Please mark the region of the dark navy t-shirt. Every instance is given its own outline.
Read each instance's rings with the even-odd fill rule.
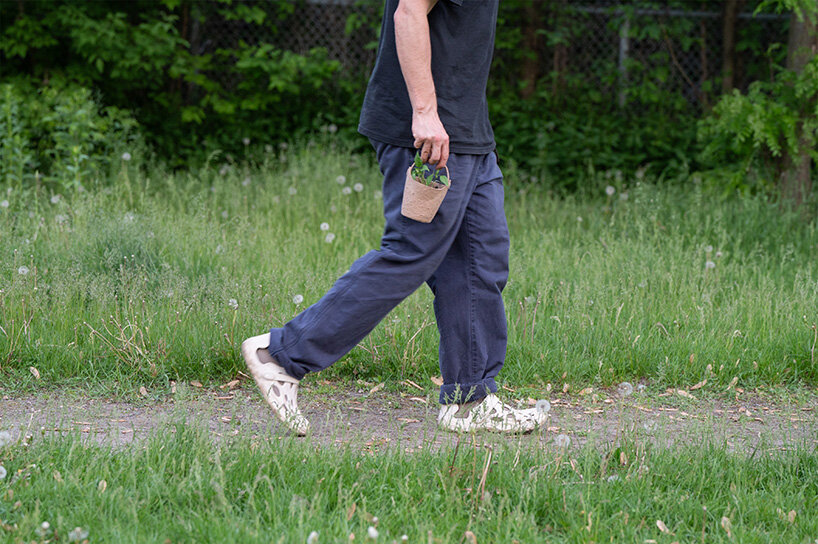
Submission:
[[[428,16],[432,56],[431,66],[437,99],[438,114],[450,138],[450,152],[480,154],[491,152],[495,146],[494,135],[489,121],[486,97],[486,86],[493,53],[496,23],[499,0],[439,0]],[[414,148],[414,140],[411,129],[412,108],[397,56],[393,16],[400,0],[386,0],[377,60],[366,91],[358,129],[361,134],[376,140],[395,145]]]

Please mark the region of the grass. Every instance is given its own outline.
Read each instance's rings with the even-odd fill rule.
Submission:
[[[464,440],[457,450],[425,448],[410,454],[392,445],[375,455],[354,445],[336,449],[296,439],[262,439],[245,433],[215,442],[203,425],[181,421],[128,448],[118,449],[74,436],[38,437],[0,449],[0,462],[9,472],[0,484],[0,540],[14,542],[64,541],[75,526],[89,532],[90,542],[305,542],[312,531],[319,531],[319,542],[346,542],[352,532],[356,542],[367,542],[368,527],[377,525],[378,541],[395,542],[406,533],[410,542],[467,542],[465,531],[473,532],[478,542],[802,542],[812,542],[818,535],[818,457],[803,446],[755,457],[727,452],[723,446],[692,437],[688,445],[675,450],[654,448],[636,435],[602,453],[597,447],[558,449],[508,444],[488,449]]]
[[[359,255],[377,247],[382,227],[379,174],[371,156],[351,155],[326,143],[272,152],[264,162],[253,167],[215,158],[211,167],[195,172],[138,171],[132,162],[99,188],[76,194],[6,193],[10,207],[0,209],[0,369],[7,392],[103,383],[131,393],[141,385],[166,385],[171,380],[224,381],[242,368],[237,347],[244,338],[282,324],[319,298]],[[508,215],[512,239],[511,278],[505,293],[510,332],[507,365],[500,377],[510,386],[608,386],[623,381],[649,380],[665,387],[690,385],[707,378],[709,387],[723,390],[736,379],[740,387],[817,384],[818,370],[815,359],[818,288],[816,220],[784,212],[761,198],[715,198],[692,180],[682,185],[657,186],[645,179],[617,181],[614,196],[605,195],[606,176],[591,181],[586,196],[555,196],[544,187],[520,181],[521,174],[511,168],[506,170]],[[321,374],[321,379],[422,380],[437,374],[437,337],[428,289],[422,288],[389,315],[375,331],[338,364]],[[360,183],[361,191],[341,191]]]

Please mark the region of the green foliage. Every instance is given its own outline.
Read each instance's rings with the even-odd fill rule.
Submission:
[[[710,113],[699,124],[699,139],[703,144],[702,161],[715,169],[714,175],[726,176],[731,180],[726,189],[748,189],[748,183],[755,182],[768,187],[776,182],[773,178],[781,171],[787,158],[796,156],[803,150],[818,161],[818,55],[798,74],[780,67],[773,81],[755,81],[745,94],[738,91],[723,96]],[[754,174],[749,179],[746,173]]]
[[[129,113],[112,106],[103,108],[88,89],[54,78],[47,86],[36,88],[26,82],[16,81],[0,85],[0,125],[3,135],[0,145],[0,180],[9,187],[23,189],[41,181],[56,191],[63,192],[79,189],[108,174],[111,166],[120,162],[119,153],[141,147],[137,124]]]
[[[422,160],[420,150],[418,150],[414,159],[411,174],[414,179],[428,186],[433,186],[437,184],[449,186],[449,181],[448,176],[444,175],[441,169],[436,168],[432,170],[429,165],[425,164]]]

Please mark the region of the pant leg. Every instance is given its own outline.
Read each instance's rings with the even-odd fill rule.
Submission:
[[[476,173],[476,186],[467,204],[463,222],[445,258],[428,282],[435,296],[434,307],[440,338],[440,366],[444,383],[440,392],[440,403],[447,404],[478,400],[498,390],[494,380],[504,363],[507,343],[507,328],[502,293],[508,278],[509,237],[504,208],[504,195],[502,175],[493,154],[486,155]]]
[[[300,379],[308,372],[316,372],[328,367],[352,349],[399,303],[425,282],[440,265],[458,233],[476,182],[475,174],[482,156],[458,154],[450,156],[449,165],[453,181],[437,215],[431,223],[423,224],[404,217],[399,213],[406,173],[414,157],[415,150],[374,142],[384,180],[383,188],[385,227],[380,249],[369,252],[355,262],[320,300],[306,309],[282,327],[270,330],[270,353],[291,376]]]

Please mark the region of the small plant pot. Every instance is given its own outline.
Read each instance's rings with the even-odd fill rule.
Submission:
[[[402,202],[401,214],[406,217],[413,220],[424,223],[430,223],[435,216],[450,186],[435,182],[429,185],[415,179],[412,175],[412,166],[407,171]],[[448,167],[446,167],[447,173],[447,178],[451,179],[448,175]]]

